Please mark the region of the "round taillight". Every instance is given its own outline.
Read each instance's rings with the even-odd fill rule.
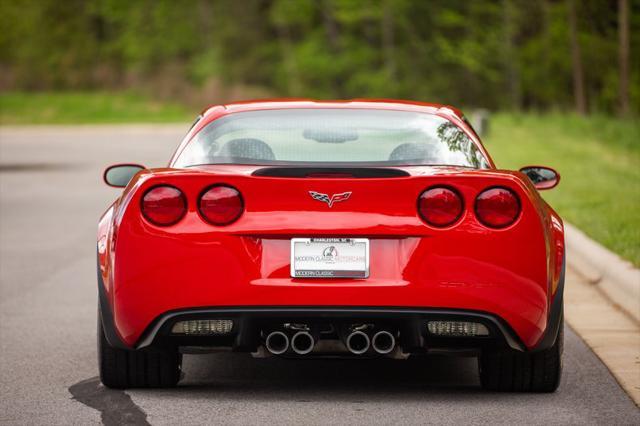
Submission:
[[[141,210],[144,217],[150,222],[155,225],[162,226],[167,226],[175,224],[186,214],[187,208],[187,203],[184,194],[178,189],[174,187],[166,185],[152,187],[143,195],[141,203]]]
[[[200,197],[198,207],[200,213],[205,220],[214,225],[228,225],[235,221],[242,215],[244,208],[243,200],[239,191],[232,187],[223,185],[216,185],[204,191]]]
[[[445,227],[453,224],[459,219],[463,211],[463,202],[461,197],[455,190],[444,187],[433,187],[423,192],[418,199],[418,211],[422,218],[430,225],[438,227]]]
[[[475,202],[475,209],[476,215],[480,222],[488,227],[497,228],[504,228],[514,223],[520,214],[520,202],[517,195],[510,189],[499,187],[487,189],[478,195]]]

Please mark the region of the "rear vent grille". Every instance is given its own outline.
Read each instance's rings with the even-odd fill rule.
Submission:
[[[253,176],[266,177],[299,178],[394,178],[411,176],[407,172],[399,169],[389,168],[353,167],[299,167],[292,166],[288,167],[268,167],[255,170],[252,174]]]

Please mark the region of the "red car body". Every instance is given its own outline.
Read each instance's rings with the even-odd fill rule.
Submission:
[[[98,255],[102,321],[109,344],[124,349],[138,349],[153,345],[164,324],[176,315],[204,312],[257,312],[264,308],[281,313],[308,309],[320,313],[334,309],[348,312],[362,308],[374,312],[446,312],[486,315],[497,325],[511,349],[525,352],[546,349],[555,339],[559,319],[552,306],[561,304],[564,255],[563,222],[539,194],[531,180],[524,173],[496,169],[478,137],[459,111],[450,107],[412,102],[369,100],[365,101],[323,102],[290,100],[239,103],[208,108],[182,141],[168,167],[139,171],[99,221]],[[339,108],[414,111],[441,116],[462,129],[488,159],[489,168],[482,170],[451,166],[397,166],[405,175],[392,178],[311,175],[305,177],[255,176],[265,166],[231,164],[209,165],[177,169],[172,167],[178,155],[198,132],[213,121],[238,112],[289,108],[294,109]],[[330,237],[367,238],[370,242],[370,275],[365,279],[337,278],[329,279],[291,278],[290,239],[297,237]],[[206,188],[220,183],[238,189],[245,207],[237,221],[225,226],[213,226],[198,212],[198,198]],[[490,187],[510,188],[520,200],[520,212],[514,224],[498,229],[487,227],[479,220],[474,208],[476,197]],[[452,226],[432,227],[421,218],[415,205],[422,192],[431,187],[453,188],[463,199],[463,214]],[[155,226],[141,212],[142,197],[152,186],[169,185],[179,189],[186,199],[187,213],[172,226]],[[330,206],[309,196],[310,190],[330,195],[351,192],[349,199]],[[254,351],[259,343],[241,345],[236,339],[233,348]],[[546,337],[555,326],[554,336]]]

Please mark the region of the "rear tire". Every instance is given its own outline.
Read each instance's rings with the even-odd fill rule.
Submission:
[[[154,388],[175,387],[180,378],[181,356],[177,350],[160,350],[156,349],[130,350],[121,349],[111,346],[105,337],[100,316],[99,314],[98,323],[98,351],[100,380],[106,387],[119,389],[134,388]]]
[[[563,330],[564,326],[562,321],[561,323],[555,343],[547,349],[538,352],[526,353],[511,351],[484,351],[479,359],[480,377],[482,387],[487,390],[508,392],[554,392],[559,386],[562,370],[562,359],[564,334]]]

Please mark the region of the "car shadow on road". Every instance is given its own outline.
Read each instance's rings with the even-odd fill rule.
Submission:
[[[258,402],[292,401],[299,402],[359,403],[422,400],[429,394],[449,398],[464,398],[471,394],[482,395],[479,384],[476,358],[432,356],[403,360],[381,359],[286,359],[275,357],[256,359],[247,354],[220,354],[184,356],[183,378],[176,389],[138,389],[126,391],[105,388],[96,377],[79,382],[68,388],[74,399],[101,412],[102,423],[106,425],[131,424],[147,425],[147,413],[133,402],[129,394],[139,396],[175,396],[182,400],[252,400]]]
[[[476,358],[433,356],[414,358],[406,360],[375,359],[285,359],[274,357],[256,360],[245,354],[216,354],[209,355],[185,356],[183,369],[186,375],[179,385],[182,390],[182,397],[187,398],[191,395],[198,397],[211,392],[233,394],[251,393],[253,398],[275,399],[290,398],[293,392],[298,400],[304,400],[305,396],[329,400],[333,398],[342,400],[347,395],[356,395],[369,401],[378,398],[388,400],[390,393],[406,400],[412,393],[422,399],[426,391],[441,393],[449,390],[458,393],[476,393],[480,391]]]

